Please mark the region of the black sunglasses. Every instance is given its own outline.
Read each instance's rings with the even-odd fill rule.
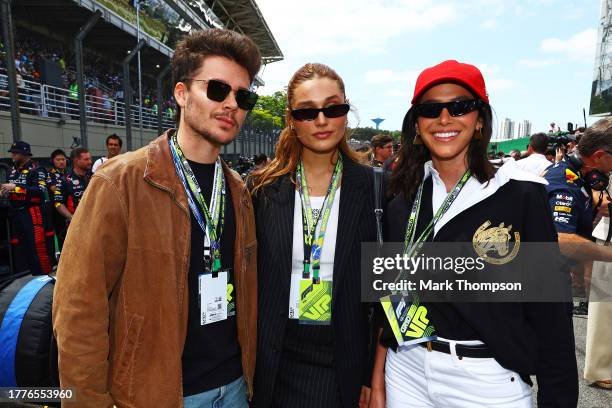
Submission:
[[[427,118],[435,118],[439,117],[443,109],[446,108],[449,114],[453,117],[461,116],[471,112],[480,108],[484,105],[483,101],[479,99],[473,100],[460,100],[443,103],[427,103],[415,105],[413,108],[417,116],[421,116]]]
[[[220,80],[214,79],[207,80],[188,78],[184,79],[199,82],[207,83],[207,95],[208,99],[218,102],[223,102],[232,90],[230,85]],[[239,108],[249,111],[253,109],[258,99],[258,95],[254,92],[241,88],[235,91],[235,98]]]
[[[345,115],[349,112],[350,108],[350,104],[335,104],[337,105],[332,105],[322,108],[309,108],[297,109],[291,110],[291,115],[295,120],[302,121],[307,121],[316,119],[321,111],[328,118],[337,118]]]

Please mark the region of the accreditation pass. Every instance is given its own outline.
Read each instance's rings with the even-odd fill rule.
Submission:
[[[199,282],[200,306],[200,321],[201,325],[205,325],[227,319],[227,295],[228,271],[218,271],[216,278],[211,273],[199,275]]]

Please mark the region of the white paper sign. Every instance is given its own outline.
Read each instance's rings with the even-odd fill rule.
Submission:
[[[592,236],[598,239],[603,240],[605,241],[607,237],[609,228],[610,228],[610,218],[608,217],[602,217],[595,229],[593,231]]]
[[[199,276],[199,282],[201,325],[209,324],[227,319],[227,288],[228,276],[227,271],[219,272],[215,279],[212,274],[204,274]]]
[[[289,313],[288,317],[291,319],[299,319],[299,299],[300,281],[302,278],[302,274],[292,274],[291,277],[290,293],[289,302]]]

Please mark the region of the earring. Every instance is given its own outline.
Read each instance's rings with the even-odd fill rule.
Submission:
[[[422,139],[421,139],[419,131],[418,126],[419,125],[415,124],[415,136],[412,143],[414,145],[422,145],[423,143]]]
[[[482,129],[480,128],[478,128],[475,137],[476,140],[481,140],[483,137],[482,133]]]
[[[417,129],[416,134],[413,140],[413,145],[422,145],[423,143],[423,142]]]
[[[290,130],[293,132],[295,132],[295,129],[293,124],[290,124]]]

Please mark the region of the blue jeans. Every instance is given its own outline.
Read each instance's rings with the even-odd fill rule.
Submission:
[[[202,393],[189,396],[184,398],[184,408],[248,408],[247,397],[247,386],[242,376],[236,380],[226,385]]]

